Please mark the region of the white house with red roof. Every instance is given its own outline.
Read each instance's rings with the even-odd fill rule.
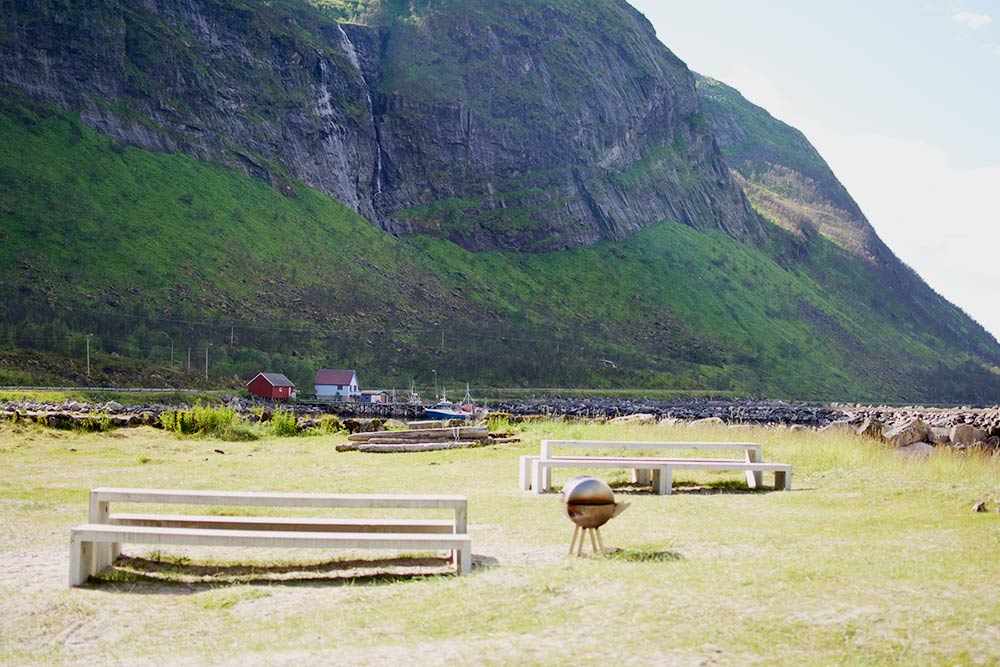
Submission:
[[[322,369],[317,372],[315,382],[315,393],[317,397],[356,399],[360,394],[357,375],[355,370],[338,370]]]

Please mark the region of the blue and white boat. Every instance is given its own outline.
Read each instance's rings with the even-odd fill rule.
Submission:
[[[446,420],[459,419],[463,420],[476,418],[481,416],[482,410],[477,408],[467,384],[467,389],[466,394],[461,403],[456,405],[447,399],[444,392],[440,401],[434,405],[425,409],[426,417],[431,420]]]

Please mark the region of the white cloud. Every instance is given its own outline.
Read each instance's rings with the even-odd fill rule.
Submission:
[[[1000,56],[1000,44],[991,44],[986,46],[986,47],[993,55]]]
[[[993,19],[990,15],[975,13],[963,10],[953,13],[951,17],[954,22],[972,29],[977,30],[991,24]]]

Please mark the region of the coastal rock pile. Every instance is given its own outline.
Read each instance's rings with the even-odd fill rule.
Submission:
[[[984,408],[973,408],[967,407],[942,409],[938,408],[909,407],[901,408],[860,406],[844,406],[845,419],[839,423],[852,429],[858,434],[880,440],[914,453],[929,453],[934,446],[947,446],[959,449],[974,447],[990,449],[1000,449],[1000,407]]]
[[[557,398],[527,399],[490,403],[491,411],[504,412],[516,416],[543,415],[550,416],[561,415],[585,418],[598,418],[611,419],[631,415],[651,415],[658,420],[671,418],[686,421],[716,418],[728,424],[747,424],[762,425],[779,424],[818,427],[845,420],[847,415],[842,411],[817,404],[796,403],[762,400],[724,400],[706,399],[668,400],[597,398]]]
[[[37,423],[54,428],[68,429],[77,428],[100,430],[111,428],[147,425],[159,425],[160,415],[171,408],[163,405],[146,405],[126,407],[114,401],[99,403],[82,403],[75,401],[67,401],[63,403],[53,403],[23,400],[0,403],[0,419],[11,421],[24,421]]]

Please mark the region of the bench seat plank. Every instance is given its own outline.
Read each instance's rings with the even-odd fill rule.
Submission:
[[[231,516],[209,515],[114,513],[109,516],[109,525],[190,528],[214,528],[279,531],[394,533],[455,533],[454,520],[363,519],[288,517]]]
[[[785,463],[753,461],[734,459],[603,457],[578,456],[580,457],[554,457],[547,459],[536,458],[531,461],[534,492],[541,493],[548,489],[549,476],[548,471],[553,468],[627,468],[648,470],[652,472],[654,491],[659,494],[670,494],[672,486],[672,474],[674,469],[727,471],[746,471],[749,482],[751,473],[773,472],[775,477],[775,489],[791,489],[791,465]]]
[[[95,543],[171,544],[175,545],[292,548],[366,548],[396,550],[416,549],[439,550],[453,550],[459,553],[458,572],[462,574],[471,570],[471,538],[468,534],[386,533],[339,532],[329,533],[290,531],[188,528],[136,526],[119,526],[104,524],[84,524],[71,529],[70,586],[83,584],[91,574],[95,574]]]
[[[111,488],[104,487],[91,490],[91,498],[99,502],[130,502],[176,504],[284,507],[336,507],[341,508],[446,509],[465,508],[466,496],[456,495],[380,494],[328,494],[186,490]]]

